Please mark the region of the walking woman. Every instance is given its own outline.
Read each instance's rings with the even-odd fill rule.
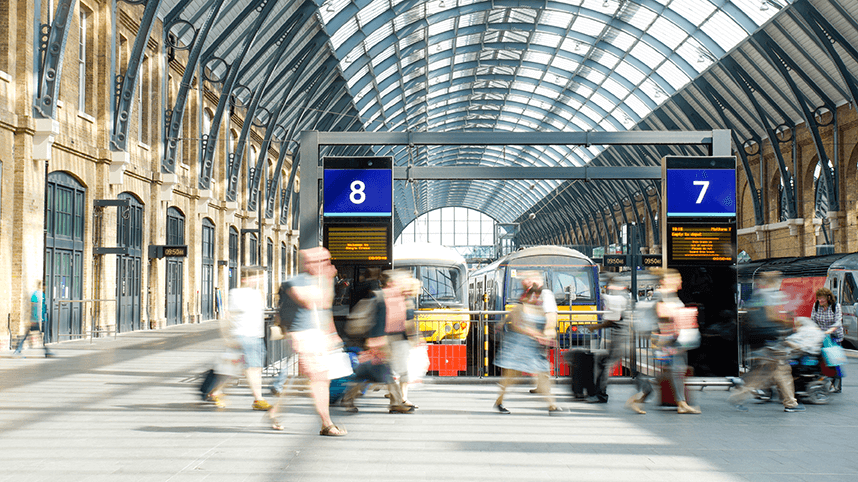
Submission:
[[[661,277],[660,285],[657,291],[658,300],[656,307],[659,328],[658,347],[670,356],[670,362],[668,366],[669,374],[677,405],[677,412],[681,414],[697,414],[701,413],[699,409],[688,404],[685,395],[685,379],[687,368],[687,349],[678,342],[679,330],[684,327],[688,312],[684,304],[678,297],[678,291],[682,285],[682,278],[680,273],[674,269],[665,268],[655,270]]]
[[[505,332],[500,352],[495,362],[497,366],[502,368],[502,378],[500,382],[500,393],[493,407],[501,413],[509,415],[510,411],[502,404],[507,387],[523,372],[536,374],[538,378],[537,389],[547,402],[549,414],[563,412],[556,404],[551,393],[551,380],[548,375],[549,363],[543,345],[550,342],[556,336],[554,323],[549,322],[540,299],[543,289],[542,273],[536,272],[519,273],[524,291],[519,301],[522,302],[510,314],[510,324]]]
[[[816,291],[816,299],[811,314],[811,318],[825,334],[830,336],[832,340],[840,346],[844,336],[844,331],[842,323],[842,316],[840,304],[836,302],[833,293],[827,288],[822,287]],[[842,389],[842,378],[839,371],[841,367],[831,367],[836,371],[836,375],[832,377],[832,392],[836,393],[840,393]]]

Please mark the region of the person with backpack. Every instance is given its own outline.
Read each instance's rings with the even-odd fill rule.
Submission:
[[[280,308],[281,326],[287,327],[292,339],[294,349],[298,354],[300,370],[310,379],[310,389],[316,410],[322,422],[321,436],[343,436],[348,433],[345,429],[334,424],[330,417],[329,406],[330,395],[329,388],[330,383],[325,357],[343,343],[337,334],[333,321],[332,310],[336,269],[331,263],[330,253],[323,246],[300,251],[303,272],[282,284],[280,291]],[[284,429],[277,418],[281,397],[269,411],[269,417],[275,430]]]

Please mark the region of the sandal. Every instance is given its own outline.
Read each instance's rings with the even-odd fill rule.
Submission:
[[[274,420],[276,421],[272,421],[271,428],[276,431],[282,431],[284,430],[284,426],[278,421]]]
[[[340,428],[333,424],[330,425],[325,427],[320,430],[320,435],[325,436],[343,436],[347,434],[347,430]]]

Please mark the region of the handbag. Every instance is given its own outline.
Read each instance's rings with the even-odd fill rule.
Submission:
[[[419,345],[411,348],[408,360],[408,376],[411,382],[422,379],[426,374],[430,365],[430,361],[428,355],[428,347],[425,345]]]
[[[830,336],[826,336],[823,342],[822,354],[828,367],[838,367],[847,363],[845,352],[842,347],[833,341]]]
[[[347,377],[353,374],[352,362],[350,355],[341,349],[339,349],[328,353],[325,357],[325,365],[328,370],[328,378],[332,380]]]

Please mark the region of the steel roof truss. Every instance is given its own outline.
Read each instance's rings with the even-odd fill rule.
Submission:
[[[75,0],[59,0],[56,9],[51,25],[40,24],[39,56],[40,54],[38,92],[34,106],[35,114],[41,118],[55,119],[59,92],[62,75],[63,61],[72,20]]]
[[[218,0],[208,12],[204,24],[197,32],[185,66],[183,77],[178,91],[174,108],[165,113],[166,132],[165,136],[166,142],[164,159],[161,164],[162,172],[171,173],[175,171],[178,142],[189,91],[205,41],[225,0]]]

